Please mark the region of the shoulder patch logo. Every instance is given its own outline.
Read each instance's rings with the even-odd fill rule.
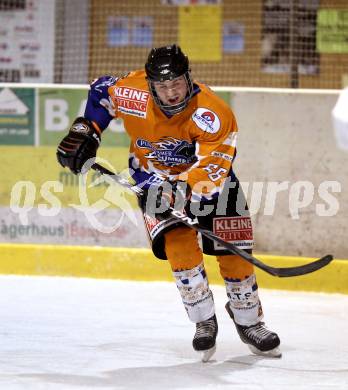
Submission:
[[[211,134],[217,133],[219,131],[220,127],[220,120],[218,116],[212,111],[208,109],[201,107],[200,107],[193,113],[192,118],[192,119],[200,129]]]

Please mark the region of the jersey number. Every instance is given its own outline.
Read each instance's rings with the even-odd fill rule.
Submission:
[[[224,174],[228,171],[227,170],[218,166],[217,164],[208,164],[208,166],[203,169],[207,172],[208,172],[208,176],[210,180],[214,182],[215,181],[219,180],[222,176]]]

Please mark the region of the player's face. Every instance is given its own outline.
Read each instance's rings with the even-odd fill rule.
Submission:
[[[158,97],[164,105],[175,105],[181,102],[185,99],[188,89],[186,80],[184,76],[181,76],[177,78],[172,80],[168,80],[161,82],[154,82],[153,84]]]

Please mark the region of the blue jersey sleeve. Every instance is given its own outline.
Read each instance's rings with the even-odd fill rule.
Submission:
[[[108,93],[108,88],[116,83],[118,79],[114,77],[110,76],[103,76],[96,80],[90,85],[90,89],[88,94],[88,98],[84,115],[85,118],[98,124],[101,130],[104,130],[109,124],[112,119],[117,116],[111,100]]]

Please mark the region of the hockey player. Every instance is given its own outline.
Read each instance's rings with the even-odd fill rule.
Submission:
[[[145,224],[155,257],[169,261],[177,287],[190,320],[197,325],[193,341],[193,349],[203,352],[203,361],[207,361],[215,351],[218,327],[213,298],[204,267],[202,252],[217,256],[221,275],[225,282],[228,299],[226,309],[233,321],[241,339],[254,353],[280,357],[279,347],[280,341],[276,333],[269,331],[262,321],[263,315],[253,266],[238,256],[234,255],[205,238],[202,239],[202,249],[198,242],[196,232],[159,212],[165,195],[170,202],[176,202],[184,192],[185,198],[185,210],[192,218],[197,217],[200,224],[239,247],[251,252],[253,243],[251,221],[239,183],[231,167],[236,154],[237,123],[230,107],[204,84],[192,80],[187,57],[176,44],[152,49],[143,70],[133,71],[123,77],[102,76],[91,84],[84,116],[76,119],[68,133],[58,146],[57,157],[60,164],[77,174],[88,159],[95,157],[100,143],[102,132],[113,118],[122,118],[131,142],[130,146],[129,165],[135,183],[147,191],[148,197],[141,202]],[[153,189],[163,197],[149,197]]]

